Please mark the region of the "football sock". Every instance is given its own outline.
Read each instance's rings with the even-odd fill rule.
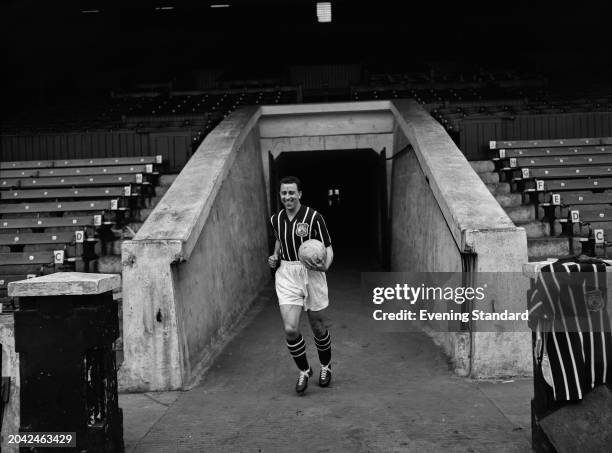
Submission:
[[[297,338],[293,340],[287,340],[287,346],[291,355],[293,358],[298,368],[303,371],[308,371],[309,367],[308,361],[306,355],[306,348],[304,340],[300,333]]]
[[[326,366],[330,364],[331,360],[331,339],[330,334],[328,330],[326,330],[325,334],[320,337],[315,336],[315,342],[319,357],[321,365]]]

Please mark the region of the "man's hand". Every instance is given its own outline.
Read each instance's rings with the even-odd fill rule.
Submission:
[[[306,260],[301,263],[309,270],[324,272],[328,271],[333,261],[333,250],[330,244],[326,249],[327,253],[326,254],[326,258],[323,262],[315,261],[309,262]]]
[[[316,263],[302,262],[307,269],[309,270],[316,271],[325,272],[329,269],[326,267],[326,263]]]
[[[274,254],[270,256],[269,255],[268,262],[269,267],[273,269],[277,267],[278,265],[279,258],[278,255]]]

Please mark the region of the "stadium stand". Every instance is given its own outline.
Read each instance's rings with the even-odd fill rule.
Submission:
[[[88,159],[71,159],[1,162],[0,167],[0,295],[4,310],[14,309],[14,300],[7,298],[6,289],[9,282],[59,271],[71,270],[121,274],[120,253],[123,239],[133,236],[173,180],[174,175],[159,175],[163,167],[161,156],[143,156]]]
[[[290,86],[268,87],[198,91],[155,91],[143,93],[118,93],[109,98],[86,103],[54,106],[39,109],[33,114],[18,114],[2,122],[2,134],[14,134],[32,132],[66,132],[104,130],[132,130],[195,127],[203,133],[207,132],[238,107],[245,105],[272,104],[281,104],[301,102],[301,92],[299,87]]]
[[[489,146],[496,156],[490,161],[471,162],[473,166],[515,223],[527,230],[530,260],[544,259],[582,252],[580,244],[595,236],[604,248],[611,237],[612,223],[612,191],[606,189],[612,188],[612,137],[516,141],[492,141]]]
[[[610,213],[600,210],[607,200],[600,189],[612,188],[612,157],[608,154],[612,145],[564,141],[546,149],[543,144],[499,148],[506,153],[490,161],[474,160],[474,155],[462,148],[474,168],[515,223],[526,228],[529,239],[530,259],[564,255],[574,250],[572,238],[578,234],[589,234],[591,230],[566,222],[573,205],[580,205],[583,224],[607,221]],[[539,76],[508,71],[496,72],[480,68],[472,72],[456,73],[433,70],[415,73],[372,74],[365,85],[350,86],[350,99],[358,101],[382,99],[412,98],[425,107],[457,143],[462,143],[462,129],[465,122],[487,119],[512,120],[522,116],[551,115],[568,112],[612,112],[612,99],[599,93],[582,92],[569,97],[549,87],[548,81]],[[81,214],[106,209],[101,222],[129,223],[142,216],[128,217],[124,222],[121,214],[148,209],[146,199],[156,199],[158,188],[152,189],[159,177],[152,169],[158,163],[152,160],[145,162],[135,157],[123,157],[120,165],[116,158],[102,158],[41,161],[33,165],[16,162],[0,164],[0,189],[4,189],[2,200],[11,200],[11,207],[3,208],[4,216],[36,211],[40,222],[60,222],[51,213],[64,209]],[[18,117],[3,127],[3,133],[29,130],[37,126],[37,118],[55,118],[44,125],[51,130],[74,130],[100,127],[106,130],[116,128],[123,133],[150,134],[187,132],[193,151],[208,133],[234,110],[245,105],[296,103],[302,101],[301,86],[269,86],[252,84],[241,88],[232,87],[202,91],[172,91],[172,85],[146,87],[145,91],[114,94],[85,115],[80,108],[55,107],[60,114],[43,112],[32,120]],[[536,189],[536,180],[546,185],[546,191],[538,193],[540,198],[553,191],[567,194],[559,206],[550,206],[551,200],[533,201],[528,194]],[[178,172],[190,156],[178,157],[171,145],[166,151],[173,156],[172,172]],[[92,225],[87,216],[78,215],[70,219],[73,225]],[[27,225],[24,219],[11,218],[4,228]],[[151,142],[130,141],[128,148],[150,147]],[[585,197],[583,201],[571,196],[583,192],[594,194],[599,198]],[[113,205],[101,207],[102,199],[116,200]],[[116,137],[108,137],[104,143],[116,141]],[[56,205],[43,204],[52,199]]]

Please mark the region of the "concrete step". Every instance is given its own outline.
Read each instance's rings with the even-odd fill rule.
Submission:
[[[121,256],[121,245],[124,240],[118,239],[111,242],[104,242],[100,248],[101,252],[100,254],[105,256],[114,255]]]
[[[489,172],[487,173],[478,173],[478,175],[482,180],[485,183],[498,183],[500,182],[498,173]]]
[[[530,261],[535,261],[540,259],[545,260],[548,258],[556,258],[570,254],[570,249],[568,237],[547,237],[545,238],[538,238],[528,239],[528,255]]]
[[[505,194],[510,193],[510,184],[508,183],[503,182],[501,183],[485,183],[485,184],[492,194],[496,195],[501,194]]]
[[[98,258],[97,262],[97,272],[101,273],[120,274],[122,270],[121,267],[121,256],[115,255],[109,255],[107,256],[103,256]]]
[[[474,170],[478,173],[485,173],[494,172],[495,170],[495,166],[493,161],[489,160],[484,160],[482,161],[470,161],[470,164]]]
[[[143,222],[129,222],[123,229],[121,233],[121,238],[124,240],[133,238],[140,228],[142,226]]]
[[[573,237],[571,238],[570,239],[570,253],[578,255],[581,254],[582,250],[582,245],[581,238],[579,237]]]
[[[504,208],[521,206],[522,202],[522,198],[521,194],[510,193],[506,194],[502,194],[494,195],[499,204]]]
[[[159,176],[159,186],[166,187],[167,187],[171,186],[174,181],[178,175],[179,174],[164,174]]]
[[[162,197],[166,193],[169,188],[169,186],[157,186],[154,188],[155,192],[155,196],[158,197]]]
[[[540,238],[550,236],[550,224],[538,221],[530,222],[516,225],[525,229],[528,239],[533,238]]]
[[[159,202],[162,198],[162,196],[156,196],[154,197],[153,197],[148,200],[147,201],[147,208],[154,208]]]
[[[143,208],[139,210],[138,209],[138,214],[136,218],[138,220],[143,223],[153,210],[152,206],[151,208]]]
[[[520,206],[504,208],[511,219],[517,224],[523,223],[527,223],[531,222],[535,220],[535,208],[531,205],[522,205]]]

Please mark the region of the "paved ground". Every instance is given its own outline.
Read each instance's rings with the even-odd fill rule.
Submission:
[[[475,382],[453,376],[443,354],[423,333],[389,333],[373,331],[359,307],[360,273],[338,263],[329,277],[332,305],[329,309],[333,347],[333,380],[330,388],[319,388],[313,378],[304,398],[296,396],[293,388],[298,374],[284,344],[279,315],[272,288],[268,288],[257,303],[254,319],[227,347],[199,386],[187,392],[120,396],[120,403],[124,411],[126,452],[272,452],[304,451],[313,452],[530,452],[529,402],[532,394],[532,383],[529,379],[506,382]],[[318,366],[312,335],[304,318],[302,324],[311,363]]]

